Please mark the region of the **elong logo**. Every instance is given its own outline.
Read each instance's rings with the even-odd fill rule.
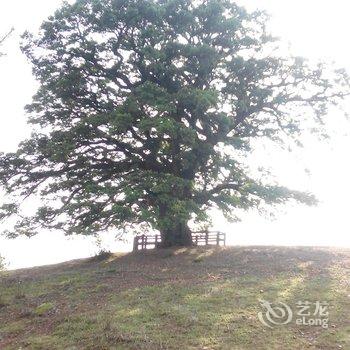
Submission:
[[[299,326],[320,326],[323,328],[328,328],[329,316],[328,308],[329,304],[328,302],[317,301],[313,303],[308,301],[298,301],[296,304],[297,311],[296,313],[295,324]],[[279,301],[274,303],[264,300],[259,300],[261,306],[263,310],[258,313],[258,320],[264,325],[269,328],[276,326],[286,325],[291,323],[293,319],[293,312],[291,307],[286,303]]]

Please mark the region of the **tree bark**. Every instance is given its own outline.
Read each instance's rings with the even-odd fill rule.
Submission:
[[[180,246],[192,246],[193,244],[192,239],[191,232],[189,228],[186,223],[178,223],[173,226],[173,228],[162,231],[161,234],[162,241],[160,247],[162,248],[166,248]]]

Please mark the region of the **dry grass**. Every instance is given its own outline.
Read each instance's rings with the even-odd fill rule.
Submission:
[[[93,350],[104,349],[258,349],[350,349],[350,290],[349,285],[350,251],[332,249],[257,247],[241,248],[199,248],[156,251],[136,254],[116,255],[110,254],[102,259],[91,259],[74,261],[59,265],[15,271],[1,277],[0,284],[0,349],[89,349]],[[321,327],[299,326],[294,323],[269,329],[258,321],[257,315],[260,310],[259,299],[272,301],[281,300],[293,306],[299,301],[329,301],[330,326],[327,330]]]

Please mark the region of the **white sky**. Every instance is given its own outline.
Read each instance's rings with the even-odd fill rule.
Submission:
[[[334,136],[329,143],[320,143],[310,138],[304,150],[296,154],[275,154],[264,148],[254,156],[260,159],[269,159],[281,183],[298,188],[313,191],[321,201],[320,206],[313,208],[306,208],[302,206],[285,208],[285,213],[280,215],[277,220],[272,222],[253,213],[247,213],[240,224],[227,224],[219,214],[214,217],[214,228],[221,229],[229,234],[228,240],[232,244],[318,245],[350,246],[348,218],[350,191],[349,185],[350,171],[348,151],[350,147],[349,124],[333,111],[330,117]],[[293,53],[313,59],[324,59],[335,61],[337,65],[350,69],[349,24],[348,16],[350,8],[350,3],[346,0],[321,1],[317,0],[241,0],[240,3],[252,8],[258,7],[267,9],[273,17],[271,24],[272,31],[290,44]],[[8,55],[0,60],[0,151],[14,151],[18,143],[30,133],[23,110],[24,105],[30,102],[37,86],[31,75],[31,68],[19,49],[19,35],[25,30],[35,31],[44,19],[50,15],[61,4],[60,0],[0,0],[0,35],[13,26],[15,33],[4,47]],[[23,238],[11,241],[0,238],[0,254],[6,258],[10,268],[14,268],[59,262],[70,259],[88,256],[97,251],[93,238],[65,238],[59,233],[45,232],[30,240]],[[114,242],[111,238],[104,237],[104,246],[115,251],[129,250],[130,245]],[[305,173],[305,167],[311,171],[311,176]]]

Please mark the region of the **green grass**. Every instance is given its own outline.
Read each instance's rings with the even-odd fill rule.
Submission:
[[[0,291],[9,305],[0,309],[10,316],[10,321],[0,328],[0,349],[92,349],[259,349],[350,349],[350,290],[347,282],[349,277],[348,255],[329,251],[309,254],[306,250],[294,250],[274,251],[266,255],[263,247],[256,252],[240,250],[176,252],[163,259],[153,255],[119,258],[106,262],[92,262],[88,269],[82,262],[83,269],[78,265],[72,269],[58,268],[48,279],[45,271],[22,283],[21,288],[25,293],[25,298],[15,298],[16,289],[12,281],[1,284]],[[294,309],[297,301],[329,301],[330,328],[298,326],[294,323],[269,329],[259,322],[257,315],[261,309],[259,299],[271,301],[282,300]],[[248,258],[248,262],[242,261],[242,257]]]
[[[54,309],[54,304],[50,302],[46,302],[36,307],[34,311],[34,314],[38,316],[42,316],[48,313]]]

